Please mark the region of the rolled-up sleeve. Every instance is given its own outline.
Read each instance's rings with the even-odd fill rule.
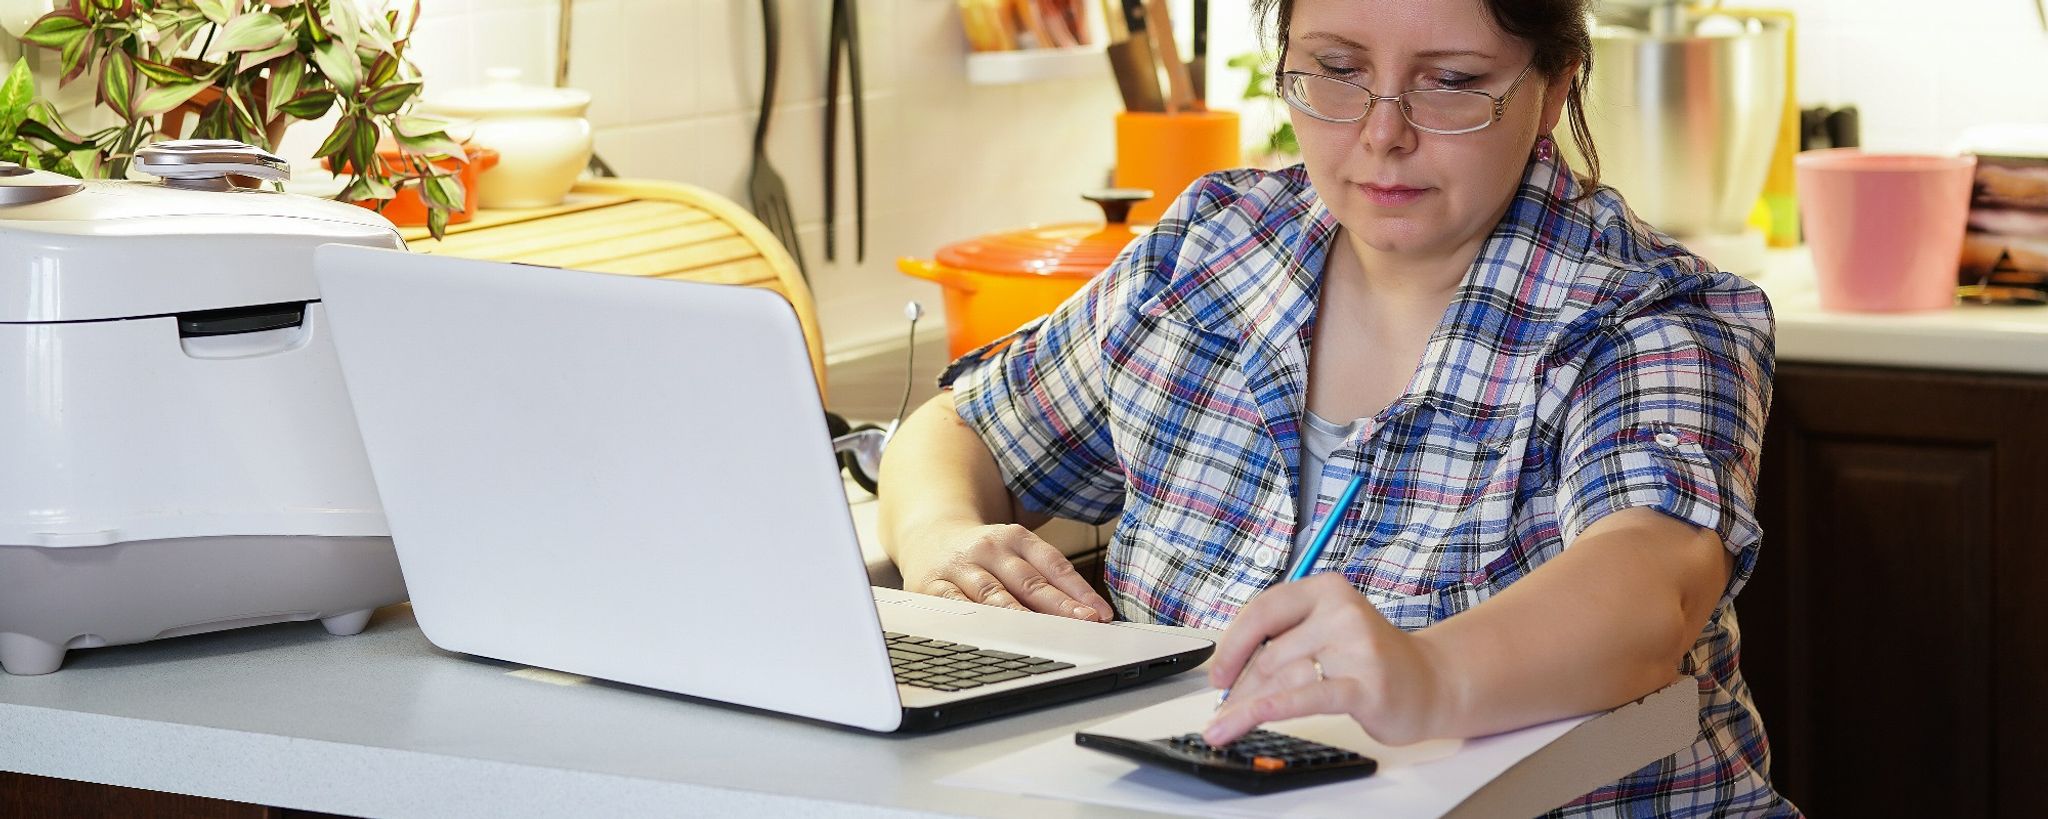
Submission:
[[[1595,522],[1619,510],[1646,506],[1718,534],[1736,563],[1720,605],[1733,599],[1753,571],[1762,535],[1755,513],[1758,467],[1770,396],[1774,356],[1769,306],[1761,292],[1746,284],[1729,290],[1676,300],[1613,323],[1599,332],[1574,390],[1561,432],[1558,511],[1566,545]]]
[[[1114,275],[1098,275],[1049,314],[954,363],[941,378],[941,386],[951,386],[958,415],[986,442],[1010,491],[1026,509],[1092,523],[1105,523],[1122,509],[1125,479],[1113,442],[1104,389],[1102,354],[1097,317]],[[1129,263],[1128,252],[1118,265]]]

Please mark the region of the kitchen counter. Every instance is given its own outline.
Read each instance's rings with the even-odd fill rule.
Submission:
[[[357,816],[400,817],[966,815],[1004,817],[1110,816],[1130,813],[1069,802],[1011,797],[932,784],[952,773],[1125,712],[1206,688],[1206,675],[1197,670],[1142,688],[930,735],[884,736],[736,708],[709,706],[687,697],[453,654],[433,647],[419,632],[408,604],[380,609],[362,635],[332,638],[306,622],[242,629],[73,654],[62,672],[36,677],[0,677],[0,770]]]
[[[1754,280],[1770,297],[1777,322],[1777,361],[1782,362],[1868,365],[1942,370],[2048,374],[2048,306],[2008,306],[1963,304],[1948,310],[1901,313],[1853,313],[1825,311],[1820,308],[1810,253],[1803,249],[1771,251],[1765,272]]]

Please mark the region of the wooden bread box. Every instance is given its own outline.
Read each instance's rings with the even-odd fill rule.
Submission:
[[[651,180],[599,179],[580,182],[563,203],[549,208],[479,211],[470,222],[450,226],[444,239],[433,241],[425,227],[404,228],[401,232],[412,251],[645,277],[759,287],[776,291],[792,304],[801,325],[822,395],[825,382],[824,356],[812,295],[793,260],[771,232],[750,213],[729,200],[690,184]]]

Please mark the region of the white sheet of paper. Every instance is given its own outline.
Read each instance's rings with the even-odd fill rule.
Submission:
[[[1433,740],[1406,746],[1386,746],[1375,741],[1346,716],[1317,716],[1271,723],[1267,729],[1353,750],[1378,760],[1380,768],[1370,777],[1274,794],[1250,796],[1180,773],[1151,767],[1074,744],[1070,735],[967,769],[940,781],[943,785],[1082,801],[1125,808],[1214,817],[1318,817],[1323,816],[1440,817],[1515,764],[1589,719],[1588,715],[1489,737],[1466,740]],[[1154,739],[1201,730],[1214,710],[1214,691],[1179,698],[1086,728],[1086,732],[1141,739]]]

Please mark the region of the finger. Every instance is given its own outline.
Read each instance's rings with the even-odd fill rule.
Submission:
[[[1230,688],[1259,647],[1273,637],[1289,630],[1305,619],[1315,606],[1317,586],[1289,583],[1267,589],[1253,599],[1229,625],[1211,660],[1210,680],[1213,687]]]
[[[1034,564],[1013,551],[994,561],[989,568],[1019,599],[1033,611],[1090,620],[1095,619],[1096,611],[1079,602],[1058,587]]]
[[[923,594],[971,603],[973,602],[959,587],[948,581],[941,579],[935,579],[926,583],[923,588]]]
[[[1341,706],[1341,683],[1331,680],[1291,688],[1265,696],[1240,700],[1234,697],[1226,707],[1216,713],[1203,732],[1203,739],[1212,746],[1232,742],[1264,723],[1317,714],[1346,712]]]
[[[1314,626],[1305,624],[1271,641],[1253,657],[1230,687],[1230,700],[1244,697],[1249,702],[1277,691],[1315,682],[1315,652],[1303,653],[1296,645],[1313,645],[1326,651],[1330,649],[1324,640],[1308,638],[1308,633]]]
[[[955,568],[942,579],[962,590],[970,601],[992,606],[1028,611],[1009,591],[1001,580],[980,566],[970,564]]]
[[[1061,551],[1043,540],[1033,536],[1026,541],[1021,553],[1056,587],[1083,607],[1092,610],[1089,615],[1075,614],[1084,619],[1093,619],[1106,622],[1112,618],[1113,608],[1101,597]]]

